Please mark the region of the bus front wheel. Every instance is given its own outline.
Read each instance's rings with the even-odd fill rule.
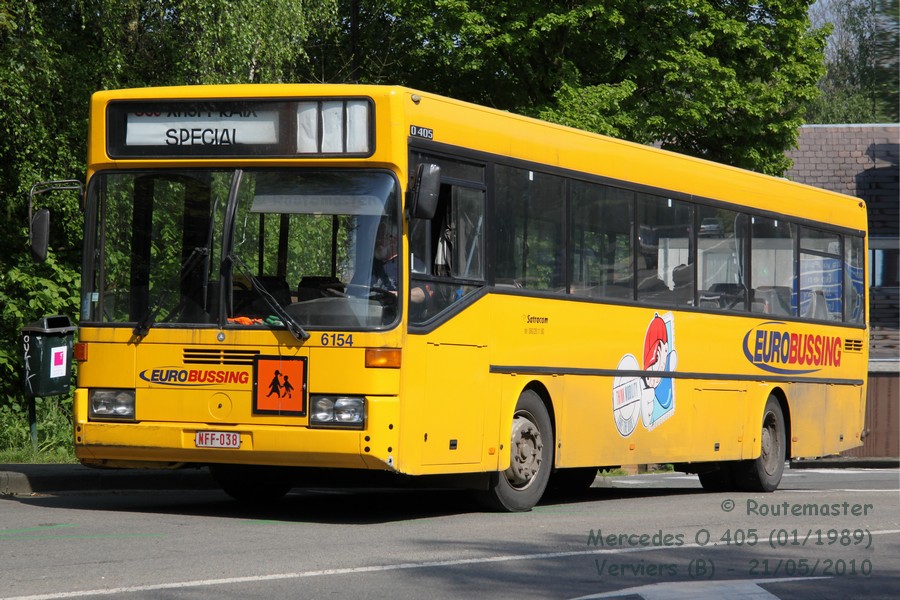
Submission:
[[[510,446],[510,465],[504,472],[497,472],[490,475],[488,490],[482,492],[481,500],[485,505],[494,510],[513,512],[530,510],[540,499],[546,489],[552,466],[553,434],[552,426],[547,410],[538,394],[531,390],[526,390],[520,396],[513,417]]]
[[[782,478],[786,456],[786,428],[782,409],[778,401],[774,396],[769,396],[764,410],[761,433],[761,452],[758,458],[742,462],[738,464],[735,475],[739,487],[745,491],[754,492],[771,492],[777,488]]]

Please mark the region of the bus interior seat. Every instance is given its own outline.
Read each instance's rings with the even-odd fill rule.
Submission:
[[[272,309],[256,289],[243,289],[236,286],[233,292],[233,303],[235,315],[254,317],[265,317],[272,314]],[[276,276],[256,276],[257,280],[261,285],[282,307],[291,304],[290,290],[284,277]]]
[[[297,291],[297,302],[301,302],[326,297],[333,297],[336,293],[341,296],[344,292],[344,287],[338,278],[331,276],[304,276],[299,283]]]
[[[603,286],[598,286],[592,289],[590,294],[592,297],[605,298],[609,298],[629,300],[633,300],[633,290],[631,285],[623,284],[610,284]]]
[[[187,322],[214,323],[218,314],[220,285],[218,281],[207,281],[205,292],[199,285],[190,296],[183,297],[184,308],[181,315],[181,319]]]
[[[693,271],[690,265],[681,264],[672,269],[673,290],[675,298],[675,304],[683,306],[693,304]]]
[[[756,302],[762,302],[765,308],[765,312],[769,314],[784,315],[790,316],[793,312],[790,307],[791,288],[784,286],[760,286],[755,289],[754,298]]]
[[[820,320],[827,320],[829,317],[826,300],[822,290],[815,290],[810,295],[810,300],[804,315],[808,318]]]
[[[524,286],[518,281],[512,278],[497,278],[494,285],[498,288],[511,288],[520,289]]]
[[[718,307],[723,309],[738,310],[744,310],[745,304],[745,289],[742,283],[734,283],[718,282],[710,285],[709,291],[702,292],[701,297],[707,300],[713,300],[718,303]]]
[[[282,307],[291,303],[291,298],[290,289],[285,278],[281,276],[258,276],[257,278],[260,283],[275,299]]]

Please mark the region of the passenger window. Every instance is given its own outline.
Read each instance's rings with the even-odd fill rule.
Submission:
[[[693,207],[687,203],[664,197],[638,193],[636,214],[638,247],[636,257],[637,299],[648,304],[676,305],[674,273],[679,277],[680,290],[693,289],[693,271],[689,268],[693,261],[691,233],[693,229]]]
[[[745,283],[744,250],[743,246],[746,240],[746,216],[730,210],[702,206],[698,208],[699,214],[698,247],[699,307],[736,311],[747,311],[748,290]]]
[[[443,211],[435,261],[436,274],[457,278],[482,280],[484,276],[483,235],[484,209],[484,191],[458,186],[444,186],[449,193],[449,199]]]
[[[427,221],[415,219],[410,223],[410,322],[424,323],[462,298],[480,288],[485,278],[485,199],[484,186],[479,182],[442,182],[435,218]],[[443,179],[452,176],[478,176],[479,181],[484,168],[445,159],[437,161],[432,157],[422,157],[431,162],[439,162]],[[425,295],[425,302],[416,302],[419,295]]]
[[[751,220],[751,308],[753,312],[784,316],[797,316],[797,299],[794,284],[795,280],[794,265],[794,241],[797,229],[792,224],[778,220],[754,216]]]
[[[496,233],[496,281],[498,285],[508,285],[528,289],[561,292],[565,290],[565,256],[564,229],[565,179],[525,169],[497,166],[496,171],[496,211],[494,220]]]
[[[845,243],[844,287],[845,299],[845,321],[852,323],[864,323],[865,317],[865,310],[864,301],[865,297],[864,262],[864,242],[862,237],[846,237]]]
[[[801,227],[800,250],[799,311],[801,317],[817,320],[841,321],[843,317],[843,290],[841,241],[839,235],[807,227]]]
[[[571,185],[571,246],[573,250],[570,264],[571,280],[569,292],[575,295],[602,298],[633,300],[632,225],[632,202],[635,194],[629,191],[596,184],[575,181]]]

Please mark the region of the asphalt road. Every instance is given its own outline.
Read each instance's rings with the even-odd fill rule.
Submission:
[[[215,489],[118,489],[5,496],[0,503],[0,599],[115,598],[139,599],[238,598],[476,598],[483,599],[573,598],[684,599],[750,598],[754,600],[896,598],[900,589],[900,472],[896,469],[787,470],[780,490],[772,494],[703,493],[695,477],[678,474],[634,476],[601,481],[585,494],[546,501],[527,514],[481,513],[463,492],[298,488],[276,505],[261,510],[240,506]]]

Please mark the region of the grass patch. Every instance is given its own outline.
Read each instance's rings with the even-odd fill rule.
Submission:
[[[34,463],[38,464],[59,463],[65,464],[77,462],[74,451],[72,416],[72,401],[70,397],[40,397],[29,401],[24,398],[8,398],[4,401],[0,399],[0,463]],[[34,402],[36,422],[37,449],[33,441],[28,406],[30,402]]]
[[[599,473],[601,477],[619,477],[629,475],[626,471],[621,468],[616,468],[612,469],[601,469]]]
[[[0,450],[0,464],[74,464],[78,462],[73,450],[66,448],[55,448],[42,451],[40,450],[36,452],[32,449],[12,449]]]

